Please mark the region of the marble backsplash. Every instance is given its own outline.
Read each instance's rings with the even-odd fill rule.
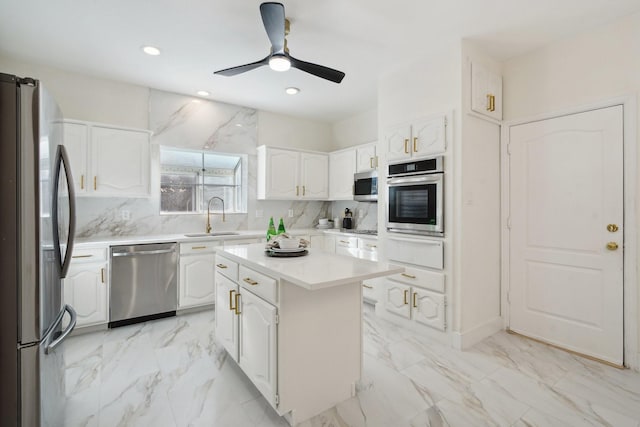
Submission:
[[[149,103],[149,127],[153,132],[151,151],[151,195],[147,198],[79,197],[77,201],[77,218],[76,235],[82,239],[101,237],[190,233],[205,231],[206,214],[160,214],[160,188],[159,146],[165,146],[243,154],[247,156],[247,213],[226,214],[226,221],[222,223],[220,214],[212,214],[212,230],[225,231],[266,229],[270,218],[283,218],[287,229],[315,228],[319,218],[343,217],[345,207],[354,211],[355,229],[375,229],[377,224],[377,204],[353,202],[289,201],[261,201],[256,199],[257,190],[257,155],[256,148],[260,143],[257,137],[257,111],[249,108],[199,99],[151,89]],[[289,218],[289,211],[293,211],[293,216]]]

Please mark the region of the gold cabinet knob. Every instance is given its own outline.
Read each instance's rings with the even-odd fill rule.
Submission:
[[[607,230],[610,232],[617,232],[619,228],[618,227],[616,224],[608,224],[607,226]]]
[[[615,242],[608,242],[606,246],[608,250],[612,250],[611,251],[619,249],[618,248],[618,244]]]

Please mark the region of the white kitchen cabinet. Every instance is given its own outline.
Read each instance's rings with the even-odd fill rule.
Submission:
[[[437,116],[415,121],[409,124],[404,124],[391,127],[385,131],[384,136],[387,149],[387,160],[391,162],[415,158],[416,159],[443,153],[446,149],[446,115],[439,115]]]
[[[221,245],[221,242],[210,242],[184,243],[180,244],[178,309],[211,304],[215,303],[215,285],[214,281],[215,273],[215,255],[214,248]]]
[[[236,361],[238,360],[238,353],[239,343],[237,311],[235,308],[238,301],[238,284],[218,272],[215,276],[216,295],[215,324],[215,337],[223,346],[231,357]],[[216,264],[224,262],[216,259]]]
[[[108,323],[108,270],[107,251],[105,247],[74,249],[70,268],[63,283],[64,289],[64,303],[72,306],[77,314],[77,328]]]
[[[79,196],[145,197],[150,195],[150,132],[143,130],[126,129],[95,124],[90,122],[70,121],[65,121],[63,126],[64,132],[64,144],[68,149],[75,188]]]
[[[240,366],[259,391],[266,397],[269,402],[275,402],[277,390],[277,308],[250,292],[242,292],[239,301],[239,358],[238,362]]]
[[[389,260],[420,266],[442,270],[444,267],[444,242],[441,240],[404,237],[389,237],[387,244],[387,252]]]
[[[478,62],[471,62],[471,110],[486,117],[499,121],[502,120],[502,76],[490,70]]]
[[[330,186],[329,197],[330,200],[353,200],[353,196],[354,174],[356,170],[356,150],[352,148],[329,153],[329,182]]]
[[[393,280],[387,280],[385,288],[384,307],[388,312],[430,327],[443,331],[446,329],[445,313],[446,305],[446,299],[445,295],[414,286],[410,286]]]
[[[377,151],[376,147],[377,143],[373,143],[365,144],[356,147],[356,172],[361,172],[370,171],[376,169],[378,165]]]
[[[261,200],[296,200],[300,199],[315,200],[326,200],[329,196],[328,170],[329,164],[328,155],[323,153],[315,153],[259,146],[258,150],[258,185],[257,198]]]
[[[358,258],[358,238],[354,237],[348,237],[344,235],[337,235],[335,243],[335,253],[341,255],[345,255],[353,257]]]

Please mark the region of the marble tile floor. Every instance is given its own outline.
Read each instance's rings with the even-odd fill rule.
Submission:
[[[363,377],[356,396],[301,424],[300,427],[505,426],[585,426],[640,427],[640,374],[627,370],[619,370],[513,335],[498,333],[467,351],[461,352],[430,341],[377,318],[370,310],[365,310]],[[287,425],[267,403],[216,341],[213,332],[213,311],[207,311],[73,337],[67,340],[65,348],[67,406],[65,426],[158,426],[270,427]]]

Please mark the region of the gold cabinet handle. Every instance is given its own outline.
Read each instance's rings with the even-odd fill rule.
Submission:
[[[611,251],[617,250],[618,248],[618,244],[615,242],[609,242],[608,244],[607,242],[606,248]]]
[[[416,308],[417,308],[417,301],[416,296],[417,298],[417,293],[414,292],[413,295],[413,307]]]
[[[84,175],[81,175],[80,184],[80,189],[84,189]]]
[[[486,110],[491,112],[495,111],[495,95],[491,94],[488,94],[486,95],[487,99],[487,105]]]
[[[299,196],[299,186],[296,186],[296,196]]]
[[[607,226],[607,230],[610,232],[617,232],[619,229],[617,225],[615,224],[608,224]]]
[[[405,305],[408,304],[408,299],[407,301],[408,294],[408,290],[404,290],[404,296],[403,301]]]
[[[105,269],[103,268],[101,268],[101,282],[104,283],[105,283],[105,278],[104,273],[105,275]]]
[[[73,258],[89,258],[94,256],[91,254],[87,255],[75,255],[71,257]]]
[[[303,190],[302,195],[305,196],[306,192],[306,186],[303,185],[302,188]]]
[[[408,147],[409,139],[405,139],[404,142],[404,150],[405,154],[409,154]]]
[[[373,289],[373,286],[367,285],[365,284],[361,285],[365,288],[369,289]]]
[[[94,185],[94,190],[97,190],[97,176],[94,176],[94,181],[93,179],[94,183],[93,181]]]
[[[238,292],[235,296],[235,314],[237,315],[241,314],[241,311],[239,309],[240,300],[241,294],[239,293]]]
[[[197,250],[206,249],[206,246],[192,246],[192,249]]]
[[[419,138],[415,137],[413,139],[413,152],[418,152],[417,143],[418,139]]]
[[[229,293],[229,309],[232,311],[236,310],[235,309],[235,307],[233,307],[233,294],[237,291],[233,290],[230,290]]]
[[[259,284],[259,282],[255,281],[248,277],[246,278],[244,278],[243,281],[253,286],[254,286]]]
[[[228,268],[226,265],[222,264],[217,264],[216,266],[221,269],[225,269]]]
[[[366,244],[367,247],[373,248],[377,248],[377,246],[375,245],[370,244]]]
[[[405,273],[401,273],[401,276],[412,279],[416,279],[416,276],[414,275],[409,274]]]

